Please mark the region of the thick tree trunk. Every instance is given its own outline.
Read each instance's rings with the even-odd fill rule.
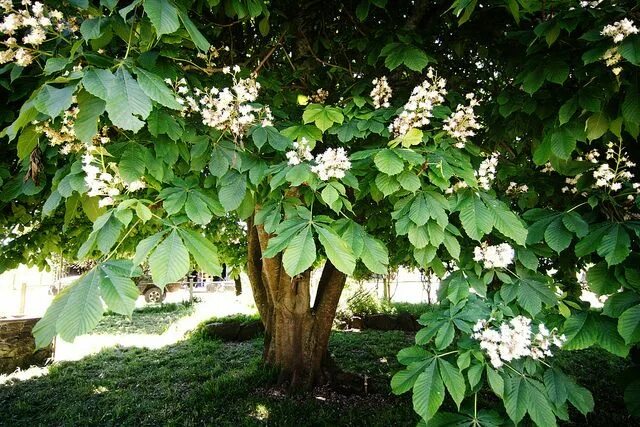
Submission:
[[[309,389],[329,380],[331,363],[327,350],[332,324],[340,296],[347,277],[327,261],[323,270],[314,302],[311,306],[311,270],[307,271],[293,278],[289,277],[284,270],[280,256],[268,259],[261,256],[268,243],[269,236],[261,226],[255,226],[251,219],[248,223],[248,263],[247,270],[257,307],[265,327],[265,345],[263,357],[265,363],[279,369],[279,383],[293,389]]]

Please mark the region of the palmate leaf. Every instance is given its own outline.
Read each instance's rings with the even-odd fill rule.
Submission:
[[[236,209],[239,207],[243,200],[247,190],[246,179],[246,175],[232,170],[226,173],[220,181],[221,186],[218,194],[220,202],[226,211],[231,211]]]
[[[103,279],[100,284],[100,295],[111,311],[124,315],[130,316],[134,310],[136,301],[139,295],[139,290],[129,276],[134,267],[132,261],[116,260],[112,260],[99,265],[103,275]]]
[[[509,377],[505,382],[505,395],[504,402],[506,411],[509,417],[515,424],[519,423],[527,412],[528,400],[528,388],[525,383],[525,380],[518,376],[514,377]]]
[[[512,239],[520,245],[525,245],[527,237],[527,230],[520,219],[502,202],[486,194],[481,195],[492,214],[494,219],[494,226],[499,232]]]
[[[495,220],[490,211],[476,194],[466,194],[460,205],[460,219],[463,227],[468,236],[475,240],[480,241],[484,235],[488,233],[492,230]]]
[[[188,273],[190,265],[189,260],[189,254],[178,232],[174,229],[155,249],[149,258],[149,265],[154,284],[162,289],[166,284],[175,282],[181,279]]]
[[[211,242],[197,232],[189,230],[179,229],[179,232],[189,252],[193,257],[200,268],[205,272],[213,276],[220,276],[222,273],[222,267],[219,259],[217,250],[212,242]]]
[[[314,226],[320,242],[324,248],[328,258],[335,266],[338,270],[348,275],[352,275],[355,268],[355,257],[352,250],[340,236],[336,232],[331,229],[320,226]]]
[[[183,106],[176,101],[176,98],[172,91],[159,76],[144,69],[137,66],[134,70],[138,79],[138,83],[147,96],[158,103],[166,107],[176,110],[182,110]]]
[[[424,358],[411,362],[407,359],[402,359],[408,362],[407,368],[398,372],[392,377],[391,382],[392,392],[397,395],[403,394],[412,389],[419,375],[423,372],[425,367],[434,363],[434,359],[432,357],[428,358]]]
[[[345,118],[339,108],[317,104],[309,104],[306,108],[303,114],[303,120],[305,124],[312,122],[323,132],[332,127],[334,123],[341,124]]]
[[[435,414],[443,403],[445,394],[444,385],[439,373],[438,364],[434,361],[428,365],[424,371],[417,378],[413,386],[413,409],[426,421],[430,420]]]
[[[37,94],[33,104],[36,109],[42,113],[47,115],[52,118],[56,118],[64,111],[70,108],[73,101],[72,97],[75,91],[76,87],[75,85],[64,87],[59,89],[49,85],[44,85]]]
[[[304,228],[294,237],[290,240],[284,253],[282,262],[286,272],[289,276],[293,277],[301,273],[310,268],[316,258],[316,248],[310,224]]]
[[[145,12],[151,21],[157,33],[158,37],[175,32],[179,29],[180,25],[177,8],[172,3],[167,0],[144,0],[143,4]]]
[[[462,401],[465,395],[466,389],[465,381],[463,376],[460,372],[458,368],[453,366],[452,364],[439,357],[438,362],[440,375],[449,393],[459,409]]]
[[[104,312],[104,308],[100,295],[100,283],[104,278],[104,274],[99,267],[95,267],[73,284],[69,292],[68,299],[56,322],[56,331],[64,341],[72,342],[78,336],[85,334],[96,326],[99,322]]]
[[[393,150],[389,149],[384,149],[379,151],[374,158],[374,162],[377,168],[382,172],[388,175],[395,175],[399,174],[403,171],[404,167],[404,162]]]
[[[544,387],[538,381],[531,379],[527,379],[525,382],[527,389],[527,412],[536,425],[554,427],[557,425],[556,421],[556,417],[553,411],[551,402],[550,402],[545,393]]]
[[[374,238],[370,235],[365,233],[363,237],[363,247],[361,257],[362,261],[371,272],[378,274],[384,274],[387,272],[389,260],[388,251],[385,245],[379,240]]]
[[[618,331],[627,344],[633,344],[640,341],[640,305],[637,305],[626,310],[619,318],[617,327]]]

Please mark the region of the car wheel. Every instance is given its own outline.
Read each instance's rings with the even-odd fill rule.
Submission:
[[[145,301],[148,303],[160,303],[165,300],[166,294],[159,288],[154,286],[148,289],[144,292]]]

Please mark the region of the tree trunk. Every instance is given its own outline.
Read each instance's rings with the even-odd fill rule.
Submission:
[[[248,220],[248,261],[247,270],[256,304],[265,328],[265,344],[263,358],[266,364],[275,367],[279,370],[279,383],[293,390],[306,390],[330,380],[331,364],[327,349],[333,321],[340,296],[347,277],[327,261],[324,267],[314,302],[311,306],[310,286],[311,270],[292,278],[287,275],[282,265],[281,255],[271,258],[263,258],[262,253],[267,247],[269,236],[262,227],[254,225],[253,220]]]

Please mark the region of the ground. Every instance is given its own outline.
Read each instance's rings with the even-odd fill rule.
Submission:
[[[227,343],[206,339],[196,333],[186,340],[158,349],[124,348],[108,349],[77,362],[62,362],[52,367],[48,375],[20,382],[0,386],[0,425],[15,426],[54,425],[181,425],[251,426],[256,425],[298,426],[414,426],[418,420],[408,395],[397,397],[390,394],[389,379],[399,366],[394,356],[399,349],[413,343],[413,335],[398,331],[384,332],[375,331],[347,332],[333,331],[329,348],[338,364],[346,370],[365,375],[372,393],[363,395],[343,394],[323,388],[310,395],[287,396],[270,385],[275,373],[262,369],[260,362],[262,343],[260,339],[241,343]],[[599,350],[561,353],[557,362],[595,392],[596,412],[588,418],[588,426],[631,426],[631,422],[625,418],[620,390],[616,387],[614,377],[626,367],[626,362]],[[585,425],[587,420],[573,413],[572,426]]]

